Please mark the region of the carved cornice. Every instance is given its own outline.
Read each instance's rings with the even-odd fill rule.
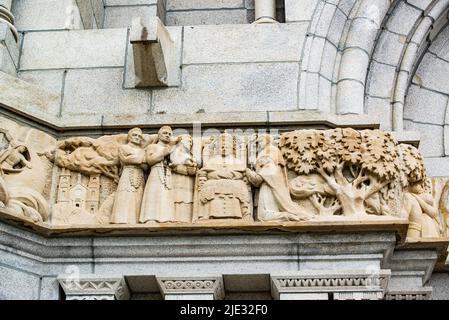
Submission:
[[[94,277],[83,278],[67,277],[63,276],[58,278],[60,284],[66,296],[66,300],[129,300],[129,291],[125,281],[122,277],[114,278],[92,278]]]
[[[157,282],[163,296],[168,295],[180,295],[203,294],[213,294],[215,300],[219,300],[223,299],[225,294],[224,289],[223,281],[222,277],[216,276],[218,277],[157,277]]]
[[[432,292],[432,288],[430,287],[425,287],[423,288],[419,288],[415,290],[395,291],[391,291],[387,292],[385,296],[385,300],[430,300],[431,298]]]
[[[388,284],[391,274],[389,270],[374,270],[373,272],[351,271],[341,271],[333,273],[316,271],[299,272],[295,274],[279,275],[271,275],[272,291],[272,295],[275,299],[279,299],[281,294],[296,293],[335,293],[334,298],[339,300],[354,299],[382,299]]]

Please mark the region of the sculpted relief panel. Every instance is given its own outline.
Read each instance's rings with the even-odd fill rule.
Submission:
[[[13,215],[27,217],[35,222],[49,226],[82,226],[89,228],[101,225],[123,225],[198,224],[220,224],[243,225],[264,222],[339,221],[379,219],[393,217],[409,218],[408,238],[437,238],[447,235],[449,181],[430,181],[426,176],[422,155],[412,146],[398,143],[391,134],[377,130],[355,130],[350,128],[325,130],[299,130],[277,135],[263,134],[245,135],[226,132],[196,139],[187,134],[175,135],[170,127],[164,125],[156,135],[144,134],[140,128],[131,129],[127,134],[111,135],[98,138],[78,137],[58,141],[34,130],[23,139],[14,139],[9,130],[2,130],[0,158],[0,199],[5,211]],[[33,136],[46,142],[38,146],[32,142]],[[193,151],[194,141],[201,144],[197,155]]]

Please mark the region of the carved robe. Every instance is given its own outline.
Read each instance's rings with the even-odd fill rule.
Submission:
[[[242,162],[231,156],[224,157],[220,156],[216,156],[210,160],[208,164],[199,173],[199,179],[204,179],[199,191],[200,204],[198,216],[199,219],[209,219],[230,218],[251,220],[250,195],[247,183],[243,181],[245,166]]]
[[[130,145],[123,145],[119,147],[119,157],[122,167],[122,171],[117,189],[111,217],[111,223],[122,224],[136,224],[138,220],[144,187],[144,172],[141,166],[144,161],[145,154],[143,149],[133,147]]]
[[[273,147],[263,150],[258,157],[256,164],[256,175],[249,178],[252,183],[256,185],[260,185],[257,208],[258,208],[257,215],[258,220],[262,221],[283,220],[298,220],[306,215],[300,207],[296,203],[291,200],[286,171],[284,161],[278,149]]]
[[[147,163],[152,167],[145,187],[139,222],[143,223],[153,221],[161,223],[164,222],[172,222],[176,221],[174,204],[174,200],[172,178],[171,168],[169,166],[169,160],[162,154],[167,146],[159,142],[158,144],[150,145],[147,149]]]

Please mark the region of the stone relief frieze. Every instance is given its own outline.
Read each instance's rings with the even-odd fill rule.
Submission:
[[[398,143],[390,133],[377,130],[358,130],[347,128],[324,130],[313,129],[292,131],[280,135],[260,134],[249,136],[228,132],[195,139],[189,134],[174,135],[171,127],[163,126],[156,135],[144,134],[140,128],[134,128],[123,134],[102,136],[98,138],[76,137],[58,141],[48,138],[38,146],[26,139],[17,139],[7,130],[2,130],[0,157],[0,201],[6,211],[44,225],[61,227],[76,226],[119,225],[123,226],[173,224],[249,224],[263,222],[290,222],[358,219],[406,218],[410,220],[408,238],[437,238],[447,235],[449,181],[427,179],[422,156],[414,146]],[[200,143],[200,151],[197,156],[193,151],[194,143]]]

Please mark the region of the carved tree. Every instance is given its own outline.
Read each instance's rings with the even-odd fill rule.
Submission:
[[[377,193],[394,181],[398,174],[399,162],[397,143],[392,136],[388,133],[377,130],[367,130],[359,131],[349,128],[343,129],[339,128],[331,130],[304,130],[287,133],[282,135],[280,141],[280,147],[289,169],[294,171],[299,175],[307,175],[313,173],[317,173],[323,177],[329,187],[329,194],[337,198],[342,206],[342,215],[366,214],[365,201],[373,195]]]

